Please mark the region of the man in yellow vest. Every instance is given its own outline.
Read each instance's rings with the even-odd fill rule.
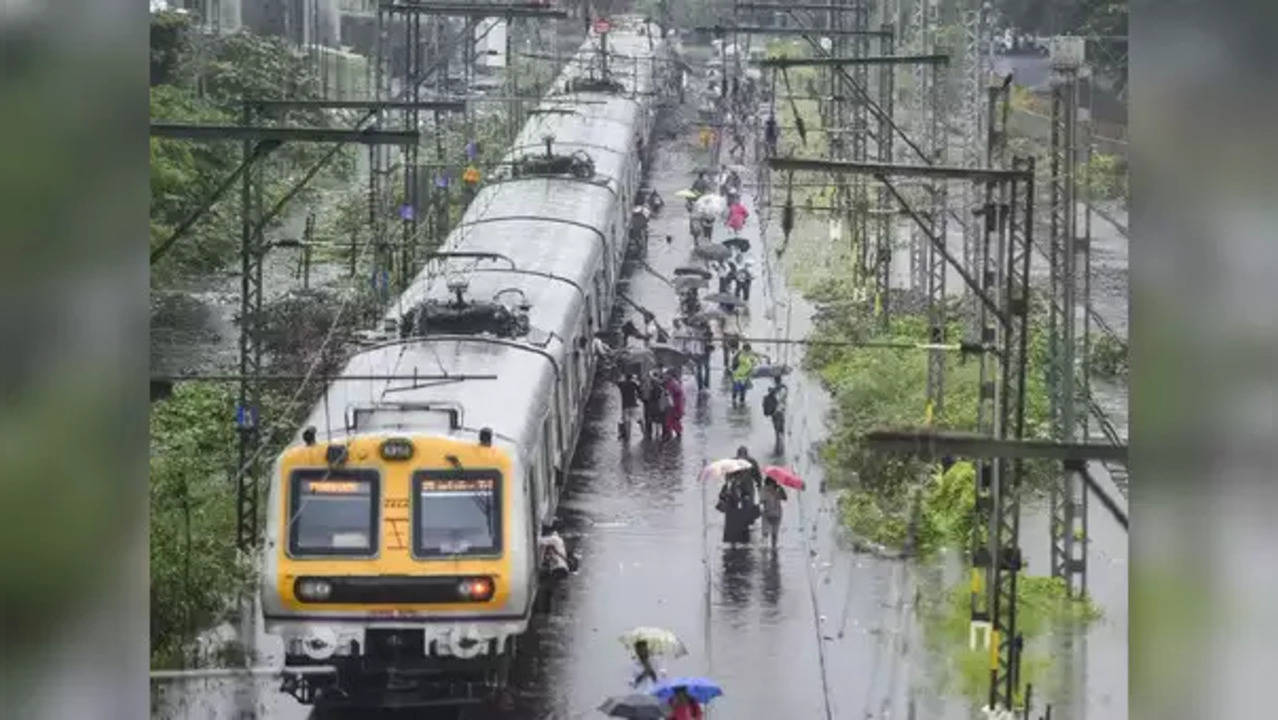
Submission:
[[[467,204],[475,197],[477,190],[477,186],[481,179],[480,171],[473,165],[469,165],[464,171],[462,177],[465,197]]]

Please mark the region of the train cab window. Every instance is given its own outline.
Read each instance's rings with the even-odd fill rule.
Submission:
[[[288,523],[289,553],[294,556],[370,556],[376,554],[378,538],[379,481],[377,471],[345,471],[339,474],[328,470],[298,470],[291,477]]]
[[[415,472],[413,478],[413,524],[414,554],[419,557],[433,557],[467,555],[491,555],[500,553],[502,546],[501,499],[501,474],[494,470],[477,469],[473,470],[436,470]]]

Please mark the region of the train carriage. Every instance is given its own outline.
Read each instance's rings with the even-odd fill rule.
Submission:
[[[619,87],[602,87],[590,73],[599,40],[592,36],[560,78],[545,112],[533,114],[514,144],[502,171],[476,195],[455,230],[388,312],[383,327],[389,335],[353,357],[335,382],[312,411],[305,431],[277,460],[271,483],[261,590],[267,632],[284,638],[288,666],[333,665],[336,677],[290,676],[285,687],[301,700],[338,704],[454,704],[481,699],[502,685],[519,636],[527,630],[539,588],[537,537],[539,525],[554,514],[566,478],[595,370],[589,341],[609,318],[624,255],[631,206],[642,177],[642,149],[652,135],[656,90],[665,86],[660,33],[637,18],[621,18],[607,38]],[[546,172],[550,159],[577,156],[569,172]]]

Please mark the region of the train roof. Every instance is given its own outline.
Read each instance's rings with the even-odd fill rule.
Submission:
[[[571,324],[582,302],[578,287],[588,290],[605,251],[619,258],[621,238],[611,213],[639,128],[639,110],[651,111],[647,96],[653,88],[643,72],[634,73],[660,38],[648,38],[642,17],[615,17],[608,43],[615,80],[622,84],[625,93],[581,92],[558,94],[522,128],[506,159],[544,152],[543,136],[554,135],[553,148],[557,155],[581,150],[591,156],[596,172],[593,181],[561,177],[500,177],[482,188],[439,250],[448,253],[489,253],[501,258],[448,258],[428,264],[386,314],[395,320],[422,301],[450,299],[449,280],[465,277],[468,299],[487,300],[506,288],[519,288],[527,300],[530,330],[526,336],[506,339],[489,336],[432,336],[390,341],[354,354],[341,373],[345,376],[432,376],[497,375],[497,380],[445,379],[346,380],[332,383],[305,423],[315,427],[320,438],[361,432],[407,430],[445,435],[491,427],[499,441],[521,445],[534,438],[551,398],[544,393],[571,358],[567,344],[578,329]],[[586,62],[568,63],[556,87],[591,72]],[[576,56],[583,61],[597,55],[598,38],[594,35]],[[460,408],[460,428],[455,428],[446,408]]]

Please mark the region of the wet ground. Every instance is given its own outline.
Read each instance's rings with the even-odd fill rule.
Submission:
[[[690,655],[662,663],[671,675],[707,675],[721,683],[726,695],[713,703],[713,718],[850,717],[884,706],[904,717],[910,682],[897,646],[907,616],[902,600],[910,597],[903,564],[839,552],[831,497],[819,493],[821,475],[812,444],[824,435],[825,396],[809,377],[791,377],[786,447],[776,448],[771,424],[761,411],[762,386],[753,389],[744,408],[732,409],[719,353],[714,354],[712,386],[699,394],[690,382],[684,437],[672,441],[616,440],[619,393],[604,383],[597,383],[569,494],[562,505],[566,528],[584,555],[581,571],[563,591],[552,614],[533,636],[533,659],[520,681],[532,717],[566,719],[589,716],[605,695],[625,692],[630,665],[617,636],[633,625],[656,625],[674,630],[687,644]],[[730,548],[721,541],[723,518],[713,507],[719,485],[703,486],[696,477],[704,463],[732,455],[744,444],[762,465],[779,464],[796,468],[809,482],[809,491],[790,493],[778,551],[763,547],[756,535],[754,547]],[[812,309],[787,291],[783,278],[772,276],[755,281],[746,325],[749,336],[804,337]],[[670,234],[674,243],[652,242],[648,266],[666,277],[688,260],[691,247],[684,208],[669,203],[652,228],[654,240]],[[659,145],[650,182],[668,199],[691,181],[690,169],[700,161],[683,134],[678,142]],[[667,322],[676,312],[675,294],[652,273],[641,270],[631,277],[628,294]],[[752,217],[742,233],[761,267],[757,217]],[[775,359],[798,364],[800,351],[760,347]]]

